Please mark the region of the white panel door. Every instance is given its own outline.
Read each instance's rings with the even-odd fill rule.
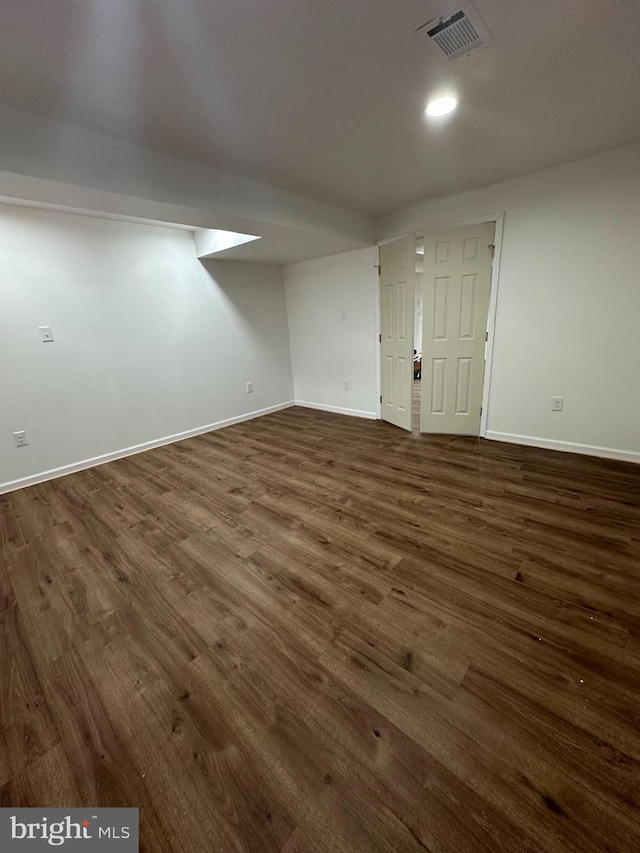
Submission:
[[[381,292],[381,341],[382,419],[406,430],[411,430],[412,387],[413,374],[414,299],[415,259],[414,236],[410,235],[381,246],[379,252]]]
[[[485,358],[485,345],[491,282],[492,257],[495,223],[484,223],[477,225],[439,230],[425,237],[421,427],[421,432],[479,435]]]

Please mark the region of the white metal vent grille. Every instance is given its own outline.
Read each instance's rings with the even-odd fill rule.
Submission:
[[[417,30],[418,34],[437,48],[440,54],[451,60],[455,59],[489,43],[490,37],[475,11],[469,4],[465,4],[465,8],[459,9],[446,16],[440,17],[426,23]]]

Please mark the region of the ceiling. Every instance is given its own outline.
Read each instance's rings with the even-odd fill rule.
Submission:
[[[640,62],[640,2],[629,0],[475,0],[475,6],[494,43],[454,63],[435,55],[413,30],[452,6],[446,0],[63,0],[1,0],[0,102],[265,182],[321,200],[377,216],[419,201],[483,185],[640,140],[640,111],[636,107]],[[422,115],[427,98],[446,88],[457,92],[460,109],[446,120],[428,122]]]

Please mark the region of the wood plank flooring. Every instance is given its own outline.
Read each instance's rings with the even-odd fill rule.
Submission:
[[[294,408],[0,497],[0,806],[138,806],[144,851],[244,851],[294,853],[414,853],[545,853],[622,853],[640,850],[640,467],[465,438],[419,436],[379,423]]]

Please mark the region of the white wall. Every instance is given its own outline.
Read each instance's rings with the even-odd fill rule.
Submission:
[[[292,401],[293,391],[282,273],[278,266],[196,260],[193,236],[189,231],[0,205],[0,491],[12,481],[29,481],[47,472],[204,427]],[[26,429],[30,446],[18,449],[13,444],[12,431]],[[51,324],[56,341],[42,344],[37,326]],[[254,394],[246,394],[245,382],[254,382]]]
[[[378,396],[376,359],[377,319],[377,249],[373,247],[325,258],[290,265],[283,268],[296,402],[334,411],[376,418]],[[349,381],[349,390],[344,389],[344,380]],[[346,320],[341,319],[342,312],[346,312]]]
[[[634,145],[479,190],[419,205],[378,220],[378,239],[462,221],[505,210],[505,219],[488,421],[489,437],[640,460],[640,145]],[[563,413],[551,413],[551,396],[565,396]]]

